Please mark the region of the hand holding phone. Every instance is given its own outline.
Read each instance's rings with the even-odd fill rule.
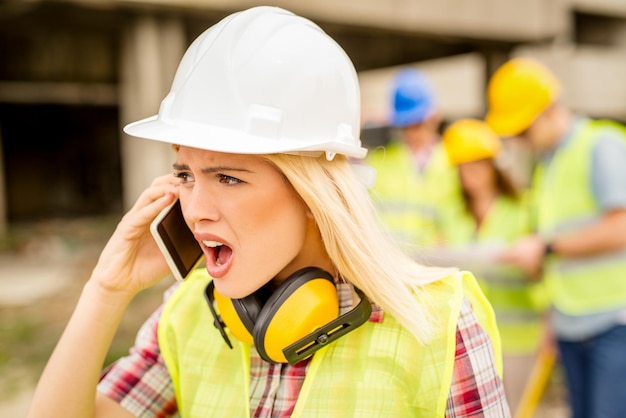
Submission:
[[[198,264],[202,261],[203,253],[198,243],[184,220],[179,200],[176,201],[164,209],[155,219],[150,226],[150,230],[159,248],[164,255],[167,263],[172,273],[176,280],[181,281],[185,280]]]

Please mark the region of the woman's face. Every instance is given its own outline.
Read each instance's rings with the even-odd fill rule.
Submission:
[[[483,159],[459,164],[458,169],[462,187],[466,194],[470,196],[474,196],[487,190],[492,190],[496,188],[496,176],[492,160]]]
[[[278,283],[300,268],[313,265],[318,266],[327,259],[315,222],[303,201],[275,166],[260,156],[222,153],[180,146],[174,167],[176,176],[181,179],[180,194],[181,205],[186,221],[204,251],[208,273],[214,278],[215,285],[221,294],[231,298],[242,298],[252,293],[273,279]]]

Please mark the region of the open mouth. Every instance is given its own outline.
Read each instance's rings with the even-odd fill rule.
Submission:
[[[202,242],[207,248],[208,252],[207,259],[213,260],[216,266],[220,266],[227,263],[230,259],[232,255],[232,249],[228,246],[220,242],[207,240]]]

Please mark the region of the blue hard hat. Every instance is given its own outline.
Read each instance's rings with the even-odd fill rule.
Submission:
[[[432,114],[435,109],[435,96],[433,88],[427,77],[421,72],[415,69],[404,69],[399,71],[393,81],[392,90],[392,104],[391,125],[398,127],[402,127],[423,122],[426,118]]]

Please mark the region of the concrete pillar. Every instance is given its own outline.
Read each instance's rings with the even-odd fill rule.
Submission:
[[[612,43],[615,48],[619,48],[626,51],[626,19],[622,20],[615,26],[612,39]]]
[[[1,249],[8,245],[8,224],[7,211],[8,202],[6,197],[5,174],[5,169],[3,151],[3,145],[2,141],[1,128],[0,130],[0,249]]]
[[[128,123],[157,113],[161,101],[169,90],[177,66],[187,46],[184,25],[179,17],[160,18],[150,15],[138,15],[123,35],[121,56],[120,115],[121,128]],[[128,209],[140,194],[151,182],[155,177],[170,172],[174,157],[170,145],[131,137],[121,132],[121,149],[124,208]]]

